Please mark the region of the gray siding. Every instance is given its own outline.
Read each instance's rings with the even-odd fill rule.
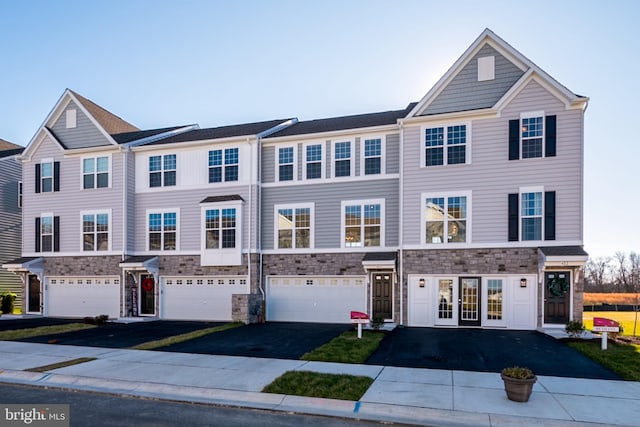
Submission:
[[[399,173],[399,160],[400,156],[399,143],[399,134],[386,134],[386,174],[394,174]]]
[[[21,171],[21,164],[16,160],[14,156],[0,159],[0,199],[2,202],[2,211],[0,215],[0,265],[17,258],[21,256],[21,237],[22,215],[21,210],[18,206],[18,181],[22,180]],[[0,293],[5,292],[14,292],[18,297],[16,300],[16,309],[22,306],[21,280],[18,276],[4,269],[0,268]]]
[[[112,209],[111,225],[112,251],[122,251],[122,197],[123,175],[122,171],[123,153],[111,152],[111,188],[106,188],[85,190],[81,189],[82,182],[81,157],[63,157],[63,153],[55,143],[46,137],[37,149],[30,160],[23,164],[24,217],[25,223],[23,234],[24,252],[31,253],[35,251],[35,225],[34,218],[45,212],[51,212],[56,216],[60,216],[60,252],[81,252],[81,225],[80,212],[87,210],[101,210]],[[52,158],[60,163],[60,192],[35,193],[35,164],[44,158]],[[93,153],[92,156],[105,155]]]
[[[127,211],[126,215],[127,227],[127,245],[126,252],[130,252],[134,250],[135,242],[135,216],[136,208],[135,185],[135,157],[133,153],[128,153],[124,154],[126,159],[127,169]]]
[[[263,183],[271,183],[275,182],[275,171],[276,159],[275,155],[276,151],[276,146],[268,146],[262,148],[261,163],[261,177]]]
[[[112,144],[98,129],[76,104],[71,100],[52,127],[52,131],[64,146],[70,149],[103,146]],[[77,124],[76,128],[66,129],[66,111],[71,109],[76,109],[77,120]]]
[[[489,45],[485,45],[436,98],[422,114],[427,115],[457,111],[461,111],[491,107],[511,88],[524,73]],[[495,80],[477,82],[477,57],[495,56]]]
[[[398,179],[387,179],[364,182],[355,182],[351,181],[322,184],[275,187],[263,188],[262,205],[262,229],[263,249],[274,249],[274,205],[296,203],[315,203],[315,249],[341,248],[341,201],[346,200],[385,199],[385,246],[398,246],[398,205],[399,201],[398,192]]]
[[[420,244],[421,203],[420,196],[421,192],[472,191],[472,243],[507,242],[507,194],[518,192],[520,187],[531,186],[544,186],[545,191],[556,191],[556,241],[582,240],[583,171],[582,122],[582,110],[566,110],[564,105],[536,82],[530,82],[503,111],[500,118],[472,121],[472,163],[468,165],[454,165],[438,167],[420,168],[420,127],[407,127],[404,138],[404,244]],[[557,116],[557,157],[508,161],[508,120],[519,118],[521,112],[540,111]]]

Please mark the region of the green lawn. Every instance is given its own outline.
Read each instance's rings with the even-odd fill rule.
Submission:
[[[44,326],[32,328],[19,329],[15,330],[0,331],[0,340],[16,340],[33,337],[54,334],[70,332],[85,329],[93,328],[96,326],[82,323],[68,323],[70,324],[58,325]]]
[[[628,344],[625,345],[612,343],[608,343],[608,350],[602,351],[600,342],[569,342],[569,346],[578,350],[590,358],[615,372],[625,380],[640,381],[640,345]]]
[[[326,344],[313,350],[305,354],[301,358],[302,360],[344,363],[364,363],[367,359],[378,347],[380,342],[384,336],[384,333],[375,331],[363,331],[361,339],[357,339],[357,331],[347,331],[332,340]]]
[[[623,326],[623,335],[633,335],[634,329],[634,323],[636,320],[636,312],[589,312],[585,311],[583,314],[583,323],[588,330],[591,330],[593,326],[593,317],[599,317],[611,319],[618,321]],[[636,328],[636,335],[640,336],[640,313],[638,313],[638,320],[635,324]]]
[[[79,358],[57,363],[28,369],[25,371],[34,372],[41,372],[39,373],[46,372],[52,370],[84,363],[91,361],[97,360],[96,358],[90,357],[86,357],[84,358]]]
[[[243,323],[235,322],[219,326],[209,328],[201,329],[194,331],[157,340],[147,342],[131,347],[132,349],[145,350],[150,350],[175,344],[201,337],[209,334],[243,326]]]
[[[374,381],[372,378],[361,376],[327,374],[304,371],[288,371],[265,387],[261,392],[301,396],[326,398],[357,401],[361,398]]]

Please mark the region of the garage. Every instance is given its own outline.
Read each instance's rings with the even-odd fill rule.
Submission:
[[[46,298],[45,315],[53,317],[93,317],[105,314],[112,318],[118,318],[120,313],[120,277],[98,277],[53,277],[48,279],[45,292]]]
[[[197,320],[228,321],[232,320],[232,294],[249,294],[249,286],[246,276],[218,277],[200,277],[162,277],[161,317],[165,319],[182,320]]]
[[[351,310],[366,312],[366,282],[364,276],[311,277],[305,276],[270,276],[267,283],[267,321],[278,321],[328,323],[349,323]]]

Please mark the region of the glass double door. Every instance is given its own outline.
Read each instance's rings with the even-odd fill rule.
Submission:
[[[437,313],[437,324],[444,325],[475,326],[481,326],[481,277],[461,277],[456,279],[450,278],[438,280]]]

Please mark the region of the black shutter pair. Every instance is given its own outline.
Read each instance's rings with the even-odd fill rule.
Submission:
[[[556,208],[556,195],[555,191],[549,191],[544,193],[544,240],[555,240]],[[508,241],[519,241],[519,193],[513,193],[508,195]]]
[[[60,178],[60,162],[56,161],[53,165],[54,170],[53,171],[53,191],[55,192],[60,191],[60,184],[59,186]],[[35,193],[41,193],[41,164],[37,163],[35,166]]]
[[[60,235],[59,231],[60,227],[60,216],[53,216],[53,252],[60,252]],[[35,252],[41,252],[41,218],[36,216],[35,221]]]
[[[552,157],[556,156],[556,115],[545,116],[545,157]],[[519,118],[514,120],[509,120],[509,160],[518,160],[520,157],[520,122]]]

